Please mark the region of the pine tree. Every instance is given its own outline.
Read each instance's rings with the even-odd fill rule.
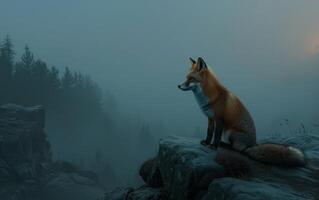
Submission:
[[[71,89],[74,85],[75,81],[74,77],[72,73],[68,67],[66,67],[62,78],[61,81],[62,85],[62,89],[67,90]]]
[[[0,104],[3,103],[7,103],[5,102],[11,101],[12,97],[11,90],[13,89],[12,82],[12,75],[13,69],[14,57],[15,53],[13,49],[13,45],[9,36],[7,35],[3,42],[2,43],[0,49]]]
[[[12,75],[13,65],[14,61],[14,57],[15,53],[13,49],[13,45],[11,40],[8,34],[2,43],[0,49],[0,64],[1,68],[0,69],[2,73],[1,74],[5,73],[5,75],[10,76]]]
[[[39,59],[35,62],[33,61],[33,55],[31,53],[29,57],[30,58],[32,58],[32,59],[28,59],[28,57],[26,57],[26,63],[30,64],[31,74],[30,86],[33,91],[32,100],[32,102],[38,104],[47,105],[48,96],[50,95],[49,86],[49,71],[45,62]]]
[[[47,79],[48,83],[47,88],[46,87],[47,93],[46,102],[48,106],[48,109],[53,110],[51,111],[55,110],[55,112],[59,112],[61,109],[60,110],[61,104],[61,82],[59,74],[59,70],[55,67],[50,67],[52,68],[48,70],[48,75]]]
[[[31,72],[32,70],[33,65],[35,61],[34,62],[34,57],[32,52],[31,52],[29,47],[26,44],[25,49],[25,51],[21,58],[21,62],[23,66],[26,70]]]
[[[33,93],[36,92],[33,88],[35,84],[33,79],[32,78],[32,74],[33,68],[35,63],[33,54],[28,46],[25,46],[25,50],[22,56],[20,61],[16,63],[15,68],[14,78],[15,82],[15,87],[20,91],[16,91],[15,94],[14,99],[15,97],[15,102],[24,105],[34,105],[33,98]]]

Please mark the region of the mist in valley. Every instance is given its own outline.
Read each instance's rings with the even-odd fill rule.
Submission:
[[[79,167],[96,171],[108,188],[120,185],[135,185],[139,183],[138,170],[141,163],[156,154],[159,139],[171,135],[203,138],[206,134],[207,120],[198,108],[192,94],[178,90],[177,85],[184,81],[190,65],[188,57],[203,57],[225,86],[239,97],[250,111],[255,120],[258,139],[274,135],[297,134],[299,129],[304,126],[308,132],[318,129],[319,121],[318,91],[319,75],[319,37],[318,14],[319,2],[291,0],[277,1],[235,1],[229,2],[205,1],[195,2],[187,0],[167,1],[105,1],[63,0],[49,1],[31,0],[27,2],[2,0],[0,10],[2,50],[9,38],[13,45],[11,63],[2,63],[2,66],[9,66],[12,72],[1,71],[1,87],[0,104],[8,102],[29,105],[43,104],[46,109],[46,131],[55,160],[67,160]],[[7,52],[1,51],[2,59]]]

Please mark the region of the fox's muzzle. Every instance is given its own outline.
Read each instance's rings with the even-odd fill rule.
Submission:
[[[187,81],[183,83],[179,85],[178,84],[178,88],[184,91],[192,90],[192,84],[191,84]]]

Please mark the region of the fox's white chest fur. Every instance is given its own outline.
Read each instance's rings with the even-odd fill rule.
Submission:
[[[214,115],[214,111],[213,111],[209,102],[209,98],[205,95],[199,83],[195,84],[194,83],[191,87],[191,91],[192,90],[196,100],[199,106],[202,111],[208,118],[212,118]]]
[[[200,83],[193,83],[187,84],[185,83],[181,85],[180,84],[179,88],[184,91],[188,91],[190,90],[192,91],[199,106],[203,113],[209,118],[213,118],[214,114],[214,112],[211,107],[209,99],[204,93],[200,85]]]

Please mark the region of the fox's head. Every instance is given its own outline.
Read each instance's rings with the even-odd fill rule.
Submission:
[[[178,88],[184,91],[192,90],[193,89],[195,85],[199,85],[204,83],[207,69],[207,66],[203,58],[199,57],[197,60],[197,63],[194,59],[190,58],[189,58],[191,62],[191,67],[189,72],[186,77],[186,81],[178,86]]]

